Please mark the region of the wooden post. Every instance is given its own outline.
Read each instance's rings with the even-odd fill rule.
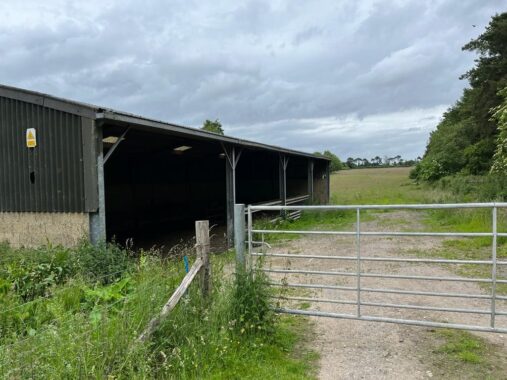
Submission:
[[[201,288],[203,297],[207,298],[210,294],[211,290],[211,270],[209,256],[210,245],[209,230],[209,221],[205,220],[205,221],[195,221],[196,237],[196,246],[197,258],[202,260],[203,264],[202,268],[200,272],[201,284]]]

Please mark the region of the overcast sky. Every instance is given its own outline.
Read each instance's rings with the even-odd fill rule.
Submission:
[[[498,0],[437,0],[433,1],[345,0],[314,1],[302,0],[241,1],[225,0],[203,1],[63,0],[1,0],[0,5],[0,83],[26,88],[198,128],[205,118],[221,120],[227,134],[306,151],[331,150],[344,159],[349,156],[367,158],[400,154],[407,159],[423,154],[430,131],[434,129],[445,109],[456,101],[466,83],[457,78],[473,65],[474,54],[461,51],[461,46],[481,33],[492,15],[507,10],[506,2]]]

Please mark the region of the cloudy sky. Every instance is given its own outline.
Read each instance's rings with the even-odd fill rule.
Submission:
[[[474,54],[461,51],[461,46],[482,32],[492,15],[507,10],[504,0],[272,0],[268,1],[108,0],[1,0],[0,5],[0,83],[21,87],[195,127],[200,126],[204,119],[221,119],[227,134],[307,151],[330,149],[343,158],[403,155],[406,159],[422,155],[430,132],[434,129],[445,109],[457,99],[466,83],[457,78],[473,65]]]

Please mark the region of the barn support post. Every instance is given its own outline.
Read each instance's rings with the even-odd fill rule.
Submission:
[[[226,156],[226,203],[227,225],[227,237],[228,247],[232,247],[234,240],[234,206],[236,203],[236,171],[237,165],[241,156],[242,150],[237,151],[234,146],[228,147],[222,144],[223,150]]]
[[[287,205],[287,184],[286,173],[289,159],[285,154],[280,154],[279,157],[279,195],[281,202],[283,206]],[[283,209],[281,212],[281,216],[284,218],[286,213]]]
[[[98,209],[94,212],[90,212],[90,242],[95,245],[106,240],[106,226],[105,203],[105,192],[104,169],[103,142],[102,141],[102,126],[93,122],[92,126],[94,138],[93,156],[95,160],[97,179]]]
[[[308,187],[309,203],[313,205],[314,197],[314,161],[310,159],[308,161],[308,171],[307,175],[308,183]]]

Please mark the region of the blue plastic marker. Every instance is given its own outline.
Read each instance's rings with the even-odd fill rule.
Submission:
[[[185,270],[187,274],[189,271],[189,265],[188,258],[186,255],[183,258],[184,260]]]

